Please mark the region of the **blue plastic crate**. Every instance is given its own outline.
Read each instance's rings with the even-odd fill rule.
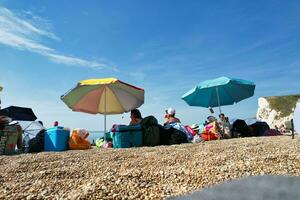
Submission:
[[[113,143],[113,147],[116,148],[124,148],[137,147],[141,147],[143,144],[143,138],[142,129],[140,125],[135,125],[133,126],[120,126],[116,128],[116,132],[112,133]]]
[[[59,127],[55,127],[48,129],[47,130],[45,134],[44,143],[44,147],[45,151],[64,151],[68,149],[68,142],[70,135],[70,130],[63,127],[57,126]]]

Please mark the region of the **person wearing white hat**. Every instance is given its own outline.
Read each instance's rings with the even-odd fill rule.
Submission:
[[[180,120],[179,119],[175,117],[176,111],[175,109],[170,107],[170,109],[169,107],[167,111],[166,109],[166,113],[165,118],[168,120],[163,124],[166,125],[172,123],[178,122],[179,124],[180,122]]]
[[[192,130],[196,133],[194,134],[199,134],[199,125],[197,124],[192,124],[191,127],[191,129],[194,129]]]

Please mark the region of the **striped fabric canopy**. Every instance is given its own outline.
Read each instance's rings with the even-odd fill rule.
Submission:
[[[115,78],[105,78],[103,79],[92,79],[84,80],[79,82],[76,87],[67,92],[66,94],[61,96],[62,101],[70,108],[74,111],[84,112],[86,113],[95,114],[99,113],[104,115],[104,132],[106,132],[106,114],[121,114],[125,112],[128,112],[133,109],[140,107],[144,102],[144,89],[139,88],[126,83],[119,80]]]
[[[66,105],[74,111],[78,111],[83,112],[94,114],[100,113],[101,114],[121,114],[129,111],[140,106],[144,103],[144,89],[139,88],[126,83],[119,80],[115,78],[106,78],[104,79],[91,79],[80,81],[75,88],[71,90],[61,97],[61,98]]]

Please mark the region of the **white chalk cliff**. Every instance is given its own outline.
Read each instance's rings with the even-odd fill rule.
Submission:
[[[271,128],[274,128],[276,124],[278,127],[283,124],[284,125],[285,125],[289,124],[293,116],[293,111],[295,108],[296,104],[300,99],[300,95],[291,95],[289,96],[265,97],[260,97],[258,100],[258,104],[257,119],[267,122]]]

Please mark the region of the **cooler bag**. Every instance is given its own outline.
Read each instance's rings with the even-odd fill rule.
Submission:
[[[18,130],[16,126],[5,126],[3,130],[0,130],[0,155],[10,155],[15,154],[15,151],[18,138]]]
[[[68,149],[68,142],[70,135],[70,130],[66,128],[58,126],[51,128],[46,130],[46,132],[44,138],[44,150],[47,151],[64,151]]]
[[[137,147],[141,147],[143,143],[143,138],[142,129],[140,125],[133,125],[131,126],[120,126],[116,127],[116,130],[113,134],[112,132],[113,146],[115,148],[124,148]]]

